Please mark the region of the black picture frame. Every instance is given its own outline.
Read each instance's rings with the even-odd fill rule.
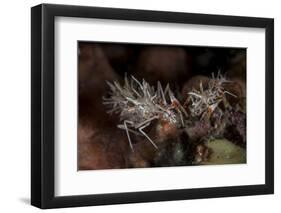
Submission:
[[[43,209],[50,208],[70,207],[112,204],[147,202],[176,200],[206,198],[268,194],[274,193],[274,20],[269,18],[261,18],[214,15],[172,12],[120,9],[95,7],[42,4],[31,8],[31,15],[31,94],[32,98],[31,105],[31,174],[31,204]],[[65,196],[57,197],[54,194],[55,184],[54,180],[55,176],[54,165],[54,142],[55,102],[54,97],[55,91],[54,78],[54,21],[57,16],[69,17],[92,18],[170,23],[195,24],[206,25],[231,26],[257,28],[264,28],[266,33],[265,63],[265,68],[266,76],[265,80],[266,90],[266,109],[265,166],[265,184],[259,185],[254,185],[190,189],[184,189],[157,191],[153,191],[122,193]]]

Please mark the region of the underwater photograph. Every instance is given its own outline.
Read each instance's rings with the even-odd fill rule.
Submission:
[[[78,61],[78,170],[122,169],[183,166],[197,166],[231,164],[245,164],[247,147],[246,134],[246,58],[247,48],[172,45],[164,44],[144,44],[78,41],[77,45]]]

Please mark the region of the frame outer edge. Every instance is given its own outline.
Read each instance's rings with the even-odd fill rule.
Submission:
[[[267,189],[270,194],[274,194],[274,19],[268,19],[266,27],[266,68],[265,66],[266,72],[266,140],[265,138],[266,144],[266,183]]]
[[[137,10],[73,6],[46,4],[36,6],[31,9],[31,123],[31,204],[42,209],[80,206],[113,204],[147,202],[218,197],[241,196],[264,194],[271,194],[274,190],[274,158],[273,153],[274,129],[274,111],[274,88],[273,84],[274,76],[274,40],[274,27],[273,19],[263,18],[257,18],[214,15],[196,14]],[[192,189],[158,191],[109,194],[86,195],[59,197],[54,196],[54,120],[54,20],[55,16],[80,17],[129,20],[137,20],[163,22],[232,26],[253,27],[266,28],[266,111],[266,184],[245,186]]]
[[[41,103],[41,115],[42,119],[41,136],[41,163],[42,167],[41,170],[42,178],[41,176],[42,186],[41,184],[42,192],[41,194],[42,198],[41,208],[45,209],[53,207],[54,200],[55,186],[55,162],[55,117],[55,77],[54,79],[55,67],[54,65],[55,61],[55,54],[54,43],[55,39],[54,34],[54,22],[55,16],[52,10],[45,4],[41,4],[42,12],[42,23],[41,27],[42,33],[41,37],[42,41],[41,70],[42,77],[41,78]]]
[[[42,123],[41,108],[41,95],[42,84],[41,80],[42,74],[42,70],[41,66],[42,62],[42,7],[43,6],[39,5],[31,8],[31,205],[41,208],[42,202],[42,173],[41,175],[42,167],[42,158],[41,147],[42,139],[41,141],[42,133],[42,128],[41,121]]]

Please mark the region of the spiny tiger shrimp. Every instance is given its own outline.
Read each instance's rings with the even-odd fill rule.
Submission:
[[[217,77],[215,77],[213,73],[211,78],[206,89],[203,88],[202,82],[201,81],[199,87],[201,88],[198,90],[193,89],[191,92],[188,92],[189,97],[188,98],[187,103],[189,103],[189,110],[192,116],[197,116],[202,118],[200,119],[206,118],[210,118],[211,115],[215,112],[220,118],[223,114],[223,110],[219,107],[220,102],[221,104],[222,102],[225,108],[230,107],[230,105],[227,100],[226,95],[226,94],[235,97],[238,97],[225,89],[225,85],[229,83],[232,83],[232,81],[227,80],[225,76],[223,76],[219,71]]]
[[[143,136],[157,149],[159,148],[156,144],[148,135],[144,130],[146,127],[150,126],[152,122],[156,120],[173,125],[175,125],[179,128],[184,127],[187,116],[187,113],[184,108],[177,99],[171,90],[168,83],[164,90],[160,82],[157,83],[157,87],[156,89],[143,79],[141,82],[131,75],[129,79],[125,74],[124,85],[122,85],[116,81],[112,83],[107,81],[110,91],[107,97],[103,97],[103,104],[107,105],[112,108],[106,112],[111,114],[115,113],[119,114],[121,124],[117,125],[118,128],[126,131],[127,136],[131,150],[134,150],[131,138],[130,133]]]

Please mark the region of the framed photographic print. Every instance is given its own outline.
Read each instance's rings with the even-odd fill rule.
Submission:
[[[274,192],[274,20],[269,18],[261,18],[137,10],[43,4],[31,8],[32,77],[31,204],[41,208],[51,208],[143,202],[267,194]]]

